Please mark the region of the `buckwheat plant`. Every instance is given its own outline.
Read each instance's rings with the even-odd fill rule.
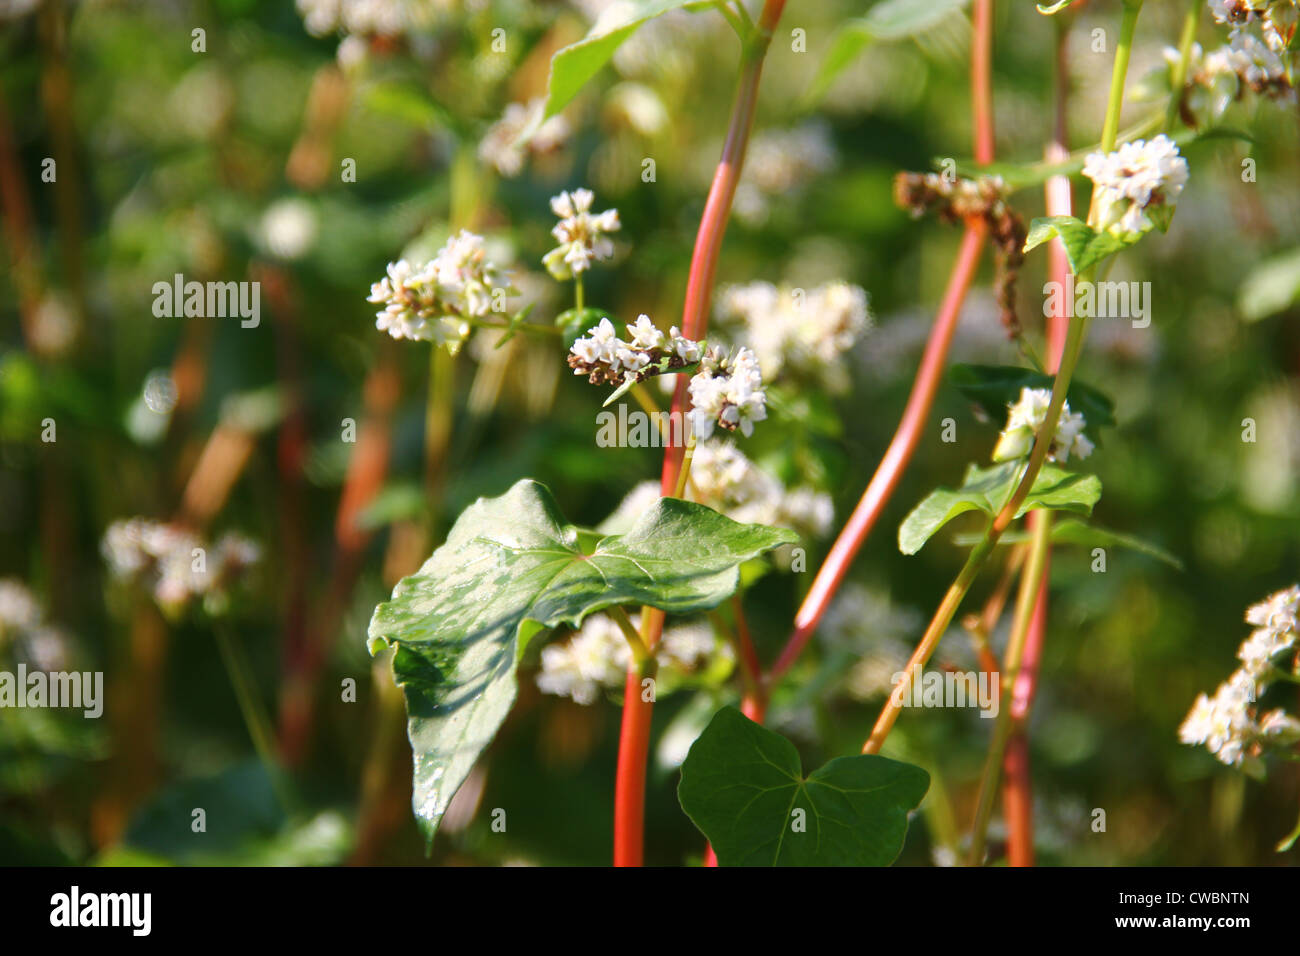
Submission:
[[[1218,688],[1212,697],[1200,693],[1177,733],[1183,744],[1204,745],[1220,761],[1261,780],[1266,774],[1265,760],[1270,757],[1292,761],[1300,760],[1300,721],[1281,706],[1263,711],[1259,703],[1274,684],[1293,685],[1300,683],[1300,585],[1293,585],[1246,609],[1245,621],[1256,628],[1238,649],[1239,666]],[[1287,851],[1300,837],[1300,822],[1294,830],[1278,844],[1279,853]]]
[[[1016,302],[1015,279],[1035,249],[1050,250],[1050,277],[1083,295],[1131,248],[1170,229],[1179,201],[1196,181],[1184,150],[1201,139],[1231,136],[1221,117],[1246,95],[1284,101],[1294,97],[1295,3],[1211,0],[1209,13],[1226,28],[1223,49],[1207,54],[1193,42],[1206,5],[1189,3],[1179,42],[1166,52],[1155,107],[1121,135],[1120,124],[1142,0],[1122,0],[1098,140],[1073,156],[1058,139],[1048,160],[994,164],[992,85],[993,0],[971,3],[973,156],[896,176],[894,197],[903,210],[961,228],[956,258],[902,417],[858,503],[824,548],[835,521],[828,478],[776,454],[833,394],[855,402],[853,352],[874,348],[866,289],[826,277],[808,289],[767,275],[732,275],[714,297],[720,248],[735,202],[747,203],[754,220],[780,215],[782,194],[807,187],[836,164],[825,127],[764,136],[745,170],[762,72],[785,2],[689,4],[696,17],[720,16],[741,40],[734,101],[692,249],[679,321],[656,321],[648,298],[623,315],[590,302],[583,281],[601,264],[616,284],[625,278],[616,248],[673,262],[628,203],[601,211],[591,188],[566,188],[550,199],[555,245],[535,252],[552,280],[574,283],[573,304],[545,322],[526,319],[539,294],[507,319],[504,299],[517,294],[479,236],[464,230],[493,186],[454,167],[447,243],[430,262],[396,261],[371,290],[379,330],[399,339],[430,342],[434,353],[425,443],[429,475],[444,474],[452,409],[450,360],[475,327],[537,337],[549,375],[564,366],[591,385],[591,411],[632,398],[662,440],[660,473],[628,488],[621,506],[594,529],[568,520],[545,484],[522,477],[501,496],[476,499],[450,525],[429,558],[375,609],[367,637],[372,655],[386,650],[406,703],[416,815],[430,843],[450,803],[511,712],[525,673],[542,692],[593,708],[610,699],[623,709],[613,787],[615,865],[641,865],[647,768],[656,702],[670,694],[693,695],[669,736],[693,740],[679,765],[678,802],[699,831],[705,865],[889,865],[899,854],[915,809],[932,810],[930,757],[890,736],[903,711],[899,694],[889,694],[859,751],[805,772],[793,743],[765,726],[769,715],[796,734],[836,685],[860,701],[875,700],[887,662],[918,679],[993,559],[1003,568],[986,606],[962,619],[978,669],[998,686],[1003,706],[975,727],[989,742],[967,824],[960,832],[933,812],[935,859],[993,862],[987,833],[1003,793],[1008,862],[1027,866],[1035,854],[1026,734],[1046,629],[1048,556],[1054,547],[1150,546],[1089,523],[1102,483],[1079,465],[1101,455],[1101,431],[1115,424],[1114,402],[1075,375],[1093,314],[1068,300],[1045,310],[1041,329]],[[891,498],[928,424],[944,375],[1001,433],[984,437],[959,483],[930,492],[904,517],[896,536],[900,552],[911,556],[963,513],[980,520],[959,570],[924,628],[853,586],[836,602],[850,567]],[[459,152],[507,179],[579,135],[578,124],[552,125],[603,65],[657,62],[682,35],[656,18],[674,4],[631,4],[603,11],[584,39],[553,53],[546,96],[509,107],[472,147],[462,135]],[[1257,715],[1253,702],[1271,683],[1295,678],[1297,588],[1249,612],[1257,631],[1242,649],[1243,668],[1211,698],[1201,696],[1180,733],[1235,767],[1294,748],[1300,725],[1280,709]],[[996,297],[1006,335],[1018,344],[1025,366],[948,365],[949,345],[987,245],[997,258]],[[892,39],[966,23],[963,3],[895,2],[874,6],[866,23]],[[755,586],[797,587],[801,603],[780,652],[760,655],[746,615],[764,606]],[[611,94],[601,121],[611,129],[663,130],[652,93],[625,78]],[[399,27],[349,20],[349,5],[300,4],[314,30],[373,36]],[[1064,1],[1009,12],[1010,19],[1050,15],[1063,43],[1080,5]],[[800,658],[825,618],[824,652],[843,670],[824,673]],[[849,39],[824,66],[816,88],[824,90],[862,44]],[[496,217],[530,214],[528,193],[504,192]],[[1026,188],[1046,188],[1047,215],[1025,223]],[[626,157],[627,131],[597,152],[607,170]],[[1074,213],[1069,178],[1092,189],[1089,204]],[[429,482],[431,512],[441,508],[442,480]],[[799,577],[811,553],[821,558],[809,584]],[[644,159],[642,184],[655,182],[651,157]],[[920,629],[910,654],[903,639]]]

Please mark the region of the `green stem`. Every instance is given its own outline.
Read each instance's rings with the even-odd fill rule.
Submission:
[[[270,722],[256,695],[256,690],[248,666],[237,645],[223,626],[219,625],[214,628],[215,638],[244,722],[259,759],[284,810],[290,814],[296,809],[297,802],[274,755],[273,738]]]
[[[616,604],[609,612],[619,627],[628,643],[632,653],[634,662],[638,670],[644,670],[645,663],[653,657],[633,624],[625,608]]]
[[[975,819],[972,829],[968,864],[979,865],[984,856],[986,834],[999,781],[1006,745],[1013,728],[1010,701],[1021,667],[1025,645],[1041,584],[1044,578],[1050,546],[1051,511],[1042,510],[1037,513],[1025,571],[1021,578],[1011,633],[999,683],[999,710],[981,781]]]
[[[913,673],[927,662],[982,567],[994,550],[1001,536],[1014,519],[1038,475],[1050,449],[1072,377],[1080,355],[1088,324],[1088,318],[1076,316],[1071,318],[1061,362],[1054,381],[1051,399],[1044,421],[1038,430],[1025,472],[1017,489],[1001,511],[991,520],[982,539],[972,550],[954,582],[948,590],[905,669],[905,684],[911,681]],[[1123,93],[1136,20],[1143,0],[1125,0],[1121,36],[1103,130],[1102,149],[1107,152],[1112,151],[1123,100]],[[863,753],[878,753],[901,711],[901,702],[892,693],[863,747]],[[1080,286],[1093,281],[1096,272],[1089,268],[1080,279]],[[1090,225],[1094,221],[1095,209],[1089,216]]]
[[[1143,0],[1124,0],[1124,8],[1120,31],[1120,36],[1113,67],[1111,85],[1106,116],[1101,139],[1101,151],[1106,154],[1115,149],[1124,94],[1125,80],[1131,53],[1137,18],[1142,6]]]
[[[1184,92],[1190,60],[1191,50],[1194,41],[1203,0],[1190,0],[1183,24],[1179,44],[1180,59],[1171,67],[1170,78],[1171,94],[1164,122],[1164,130],[1169,130],[1178,116]]]
[[[425,433],[425,475],[432,525],[436,527],[441,507],[446,455],[450,440],[454,407],[455,377],[455,358],[444,348],[433,344],[431,350]]]
[[[575,289],[575,309],[580,312],[584,309],[584,285],[581,273],[575,273],[574,279]]]

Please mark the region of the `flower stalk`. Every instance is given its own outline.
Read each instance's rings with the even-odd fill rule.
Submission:
[[[719,253],[751,133],[764,59],[773,33],[784,8],[785,0],[766,0],[755,28],[742,38],[741,72],[723,151],[709,192],[694,248],[683,309],[682,336],[698,341],[705,337],[709,301]],[[653,700],[640,692],[644,676],[634,664],[628,669],[620,737],[615,796],[614,866],[640,866],[643,861],[645,778]],[[686,447],[671,443],[666,449],[661,474],[661,495],[674,495],[677,490]],[[662,634],[663,612],[647,607],[642,612],[642,639],[652,652]],[[688,397],[685,377],[678,376],[671,407],[677,420],[685,420]]]

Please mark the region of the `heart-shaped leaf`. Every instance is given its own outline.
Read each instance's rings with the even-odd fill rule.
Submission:
[[[414,811],[430,841],[449,802],[505,718],[516,697],[516,666],[530,639],[540,631],[564,623],[577,627],[588,614],[615,605],[649,605],[673,613],[691,613],[715,607],[736,590],[740,563],[798,537],[788,530],[737,523],[702,505],[665,497],[644,513],[627,534],[604,536],[585,552],[580,530],[566,523],[548,489],[533,480],[521,480],[502,497],[478,500],[460,515],[446,541],[418,571],[397,584],[391,600],[376,607],[368,632],[371,653],[394,644],[393,677],[405,692],[414,762]]]
[[[910,811],[917,807],[928,789],[929,775],[919,767],[871,754],[837,758],[805,777],[796,748],[785,738],[753,722],[731,706],[720,710],[691,748],[682,765],[678,796],[684,811],[709,840],[722,866],[884,866],[894,862],[902,848]]]
[[[1127,239],[1121,238],[1109,232],[1098,232],[1081,220],[1070,216],[1039,217],[1032,220],[1024,248],[1026,253],[1041,244],[1058,237],[1062,240],[1073,273],[1078,276],[1093,265],[1133,244],[1138,237]]]
[[[957,489],[939,488],[923,499],[904,520],[899,529],[899,547],[903,554],[915,554],[928,539],[948,522],[962,513],[978,510],[990,516],[995,515],[1009,499],[1022,474],[1024,462],[1010,461],[986,470],[973,464],[968,467],[962,486]],[[1097,476],[1070,472],[1046,462],[1036,477],[1030,492],[1018,510],[1016,518],[1036,509],[1063,510],[1088,516],[1101,493],[1101,485]]]

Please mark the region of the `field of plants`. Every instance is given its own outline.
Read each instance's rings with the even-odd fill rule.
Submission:
[[[1300,860],[1300,39],[1297,0],[155,0],[0,0],[0,865],[877,866],[1289,866]]]

